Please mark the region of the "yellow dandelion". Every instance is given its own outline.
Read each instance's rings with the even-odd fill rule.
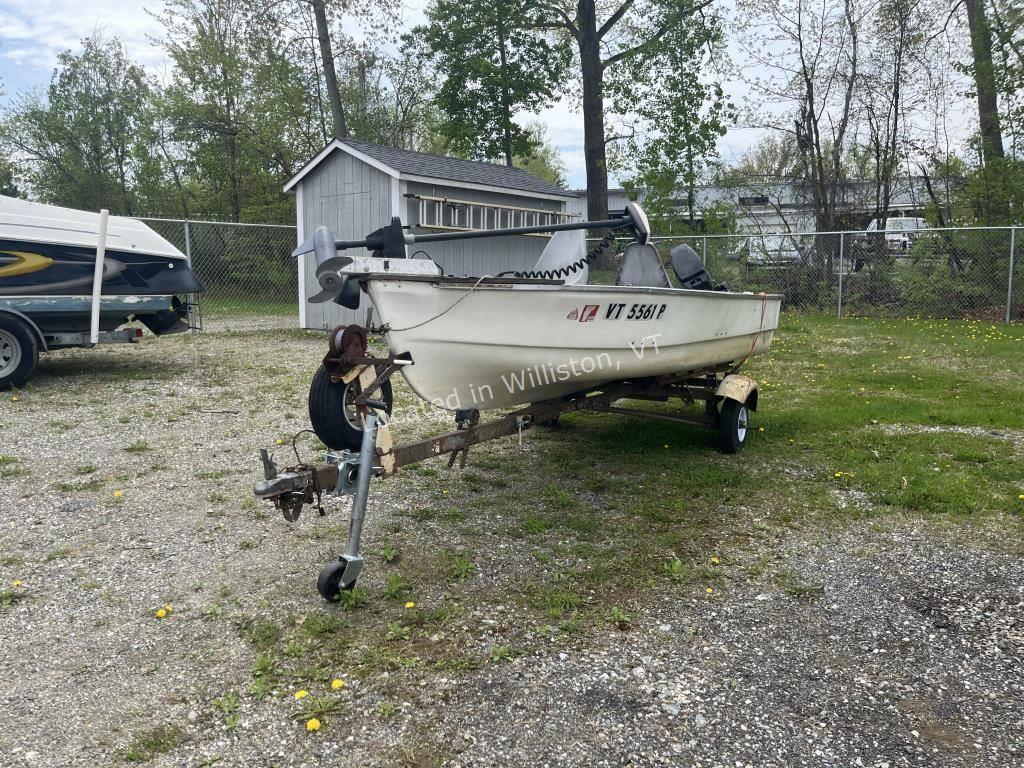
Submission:
[[[404,607],[407,609],[412,609],[416,607],[416,603],[412,601],[407,601],[409,602],[406,602]]]
[[[285,443],[286,442],[282,439],[276,439],[275,442],[276,445],[284,445]]]
[[[720,560],[717,556],[713,556],[710,558],[710,562],[715,565],[720,564]]]
[[[763,433],[765,431],[764,427],[760,427],[759,426],[758,431]]]
[[[15,402],[19,401],[20,398],[16,396],[11,397],[11,402]]]
[[[115,498],[119,498],[123,497],[124,493],[124,491],[119,489],[115,490],[113,494]]]
[[[23,581],[19,579],[16,579],[12,581],[12,587],[17,588],[22,586],[23,585]],[[1024,496],[1020,497],[1024,499]]]
[[[839,471],[837,471],[836,473],[835,471],[834,477],[839,478],[843,476],[843,472]]]
[[[297,699],[302,699],[308,696],[308,690],[302,689],[295,692],[294,697]]]
[[[163,608],[159,608],[155,613],[155,617],[159,619],[164,619],[167,615],[167,611]]]
[[[332,690],[339,690],[344,688],[345,684],[344,680],[336,678],[332,680],[331,685]]]
[[[1018,496],[1019,500],[1024,500],[1024,494],[1021,494]],[[20,582],[16,582],[16,587],[19,583],[20,585]]]
[[[321,723],[319,719],[315,718],[312,718],[307,721],[306,726],[308,732],[315,732],[319,731],[321,727]]]
[[[710,587],[707,587],[706,589],[706,593],[708,594],[712,594],[714,590]]]

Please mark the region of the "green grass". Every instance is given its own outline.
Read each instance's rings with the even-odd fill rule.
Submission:
[[[277,301],[246,298],[239,298],[204,296],[199,300],[204,317],[259,316],[280,316],[293,315],[298,318],[298,306],[296,301],[282,300]]]
[[[154,728],[136,733],[133,739],[124,752],[124,759],[128,762],[146,762],[163,753],[171,751],[181,743],[183,738],[179,729],[173,725],[161,725]]]
[[[323,691],[333,669],[371,682],[388,672],[380,691],[384,701],[403,701],[403,684],[417,685],[431,669],[457,676],[555,643],[570,645],[630,628],[650,603],[674,599],[715,599],[739,582],[752,581],[789,599],[812,601],[823,597],[823,587],[778,563],[776,543],[790,536],[815,537],[866,519],[881,530],[909,519],[923,521],[922,530],[949,530],[963,542],[982,529],[1004,532],[996,544],[1024,554],[1024,488],[1017,448],[1024,436],[1024,329],[970,322],[846,320],[785,314],[770,355],[753,358],[743,369],[761,384],[760,401],[744,451],[732,456],[716,452],[714,433],[699,428],[606,415],[565,415],[558,430],[535,429],[528,432],[529,450],[511,451],[511,442],[484,444],[470,452],[470,472],[444,469],[444,459],[423,463],[390,482],[406,483],[418,503],[399,513],[400,533],[366,543],[379,577],[341,595],[342,603],[282,625],[256,620],[239,627],[260,655],[253,675],[260,695],[282,683]],[[391,539],[402,546],[401,570],[385,565],[396,555]],[[399,382],[400,403],[412,402],[412,394]],[[399,439],[409,439],[398,419]]]

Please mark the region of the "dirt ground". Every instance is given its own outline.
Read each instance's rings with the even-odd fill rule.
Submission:
[[[507,766],[1019,766],[1024,765],[1024,559],[1004,520],[987,518],[969,523],[870,512],[870,501],[848,493],[837,506],[863,506],[862,514],[778,524],[776,508],[727,497],[711,518],[686,530],[687,555],[665,558],[661,543],[629,550],[630,579],[612,563],[618,546],[643,534],[641,518],[616,517],[615,493],[650,508],[639,470],[622,483],[585,475],[570,496],[554,473],[584,439],[608,428],[608,417],[578,415],[559,433],[532,433],[474,449],[467,470],[448,470],[440,460],[373,486],[364,541],[368,558],[358,601],[330,607],[315,593],[316,572],[342,548],[349,503],[334,499],[325,518],[308,513],[295,525],[251,498],[261,446],[287,460],[292,434],[306,427],[305,390],[323,350],[319,335],[277,331],[145,340],[139,347],[66,352],[44,357],[32,386],[0,400],[0,766],[102,766],[138,763],[156,766]],[[408,390],[399,387],[395,417],[399,438],[448,429],[447,416],[418,410]],[[802,469],[775,465],[766,452],[751,455],[781,495]],[[559,528],[536,512],[543,507],[576,522]],[[707,451],[709,465],[727,471],[726,458]],[[299,448],[313,458],[314,444],[305,436]]]

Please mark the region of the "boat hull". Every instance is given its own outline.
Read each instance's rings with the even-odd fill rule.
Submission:
[[[101,218],[99,214],[0,196],[0,308],[25,314],[46,334],[77,333],[90,329],[93,287]],[[180,297],[201,293],[205,288],[192,271],[185,255],[141,221],[112,215],[107,221],[105,255],[101,279],[100,330],[111,330],[135,318],[157,334],[183,332],[189,328],[189,309]]]
[[[767,351],[777,325],[782,297],[774,295],[609,286],[529,285],[488,281],[476,285],[472,282],[374,276],[363,282],[383,322],[387,325],[386,339],[393,353],[410,352],[415,363],[401,370],[418,396],[444,409],[495,409],[550,399],[609,382],[699,371]]]

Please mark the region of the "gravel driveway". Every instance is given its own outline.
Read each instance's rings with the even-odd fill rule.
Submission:
[[[480,534],[486,562],[463,582],[425,576],[415,586],[416,609],[461,605],[444,629],[415,629],[410,643],[427,650],[373,672],[338,667],[323,654],[323,638],[342,628],[369,638],[363,656],[402,645],[401,602],[384,604],[385,568],[372,562],[364,578],[370,605],[352,613],[324,605],[311,586],[318,569],[337,550],[346,520],[342,501],[327,518],[305,517],[294,526],[249,498],[259,469],[255,451],[306,427],[305,390],[323,342],[316,335],[276,332],[147,340],[141,346],[60,353],[45,358],[32,387],[0,402],[0,766],[100,766],[140,763],[155,766],[449,765],[684,766],[1023,766],[1024,762],[1024,571],[1019,541],[1008,541],[999,523],[945,526],[908,518],[849,523],[831,530],[795,527],[758,536],[729,555],[721,587],[653,585],[629,595],[622,621],[589,623],[575,632],[553,631],[504,595],[525,567],[522,547],[508,546],[499,526]],[[366,535],[368,550],[390,539],[408,543],[410,553],[465,541],[475,518],[483,529],[504,512],[486,507],[482,491],[464,496],[467,517],[410,518],[420,499],[437,499],[448,470],[433,466],[374,487]],[[504,443],[479,453],[530,473],[550,444],[510,456]],[[328,705],[320,732],[308,732],[299,687]],[[468,661],[423,662],[456,635]],[[261,654],[270,646],[288,675],[260,672]],[[445,422],[409,408],[415,431],[437,429]]]

